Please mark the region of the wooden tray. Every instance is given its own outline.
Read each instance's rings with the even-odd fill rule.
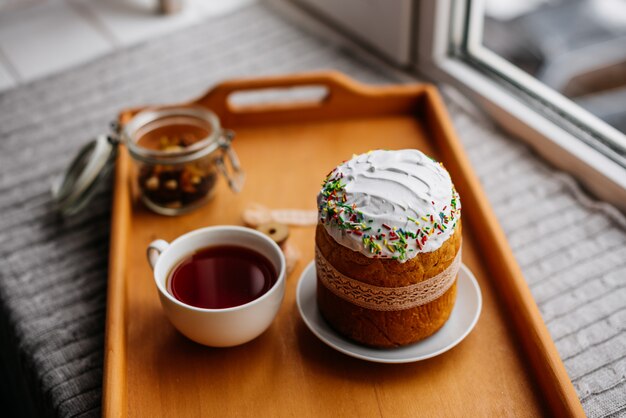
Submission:
[[[103,409],[104,416],[296,416],[301,417],[344,416],[584,416],[581,405],[531,295],[484,194],[459,143],[435,87],[428,85],[372,87],[359,84],[333,72],[224,82],[196,101],[218,113],[224,127],[237,131],[234,146],[248,175],[243,192],[234,196],[221,180],[214,201],[190,215],[172,218],[155,215],[138,204],[130,184],[130,159],[124,149],[119,154],[116,170],[109,277]],[[294,228],[290,239],[304,254],[297,268],[288,278],[285,300],[274,323],[261,337],[245,345],[224,350],[200,346],[179,335],[163,315],[145,254],[146,245],[155,238],[170,240],[195,228],[219,224],[241,224],[241,210],[252,201],[271,207],[315,209],[315,198],[325,174],[341,161],[374,148],[417,148],[445,162],[463,202],[464,263],[473,271],[480,284],[484,301],[482,315],[475,329],[460,345],[440,356],[422,362],[400,365],[375,364],[348,357],[327,347],[306,328],[296,309],[295,290],[301,271],[314,256],[314,227]],[[228,99],[234,91],[323,85],[329,93],[321,102],[236,108]],[[120,122],[127,122],[137,109],[122,112]]]

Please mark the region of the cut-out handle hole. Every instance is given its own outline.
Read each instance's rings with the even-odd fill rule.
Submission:
[[[305,86],[255,89],[251,90],[235,91],[228,96],[228,105],[231,111],[237,112],[261,111],[265,107],[269,108],[277,106],[287,105],[291,108],[295,107],[299,108],[316,107],[321,105],[329,96],[329,91],[328,87],[321,85],[309,85]]]

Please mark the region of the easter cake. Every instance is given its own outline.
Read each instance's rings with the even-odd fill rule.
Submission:
[[[322,315],[337,332],[362,344],[377,347],[394,347],[410,344],[430,336],[442,327],[449,317],[456,299],[456,279],[461,261],[461,203],[449,174],[442,165],[419,151],[410,149],[394,151],[378,150],[356,156],[338,166],[328,174],[317,197],[319,221],[316,230],[317,304]]]

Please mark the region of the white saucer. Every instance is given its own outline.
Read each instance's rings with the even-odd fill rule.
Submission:
[[[340,335],[330,327],[321,315],[318,309],[316,299],[316,274],[315,265],[312,261],[305,269],[300,278],[297,289],[297,304],[301,315],[306,325],[318,338],[331,347],[349,356],[369,361],[383,363],[407,363],[427,359],[446,352],[458,344],[468,335],[475,325],[479,317],[482,305],[482,298],[479,285],[470,270],[463,264],[460,269],[457,284],[457,299],[450,317],[446,323],[438,332],[422,341],[403,347],[387,349],[381,349],[364,346],[350,340]]]

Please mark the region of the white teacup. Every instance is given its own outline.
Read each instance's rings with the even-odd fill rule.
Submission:
[[[254,339],[267,329],[275,317],[283,300],[285,288],[286,264],[283,253],[276,243],[268,237],[255,230],[238,226],[216,226],[195,230],[179,237],[171,243],[161,240],[155,240],[148,247],[147,252],[148,260],[153,269],[154,277],[163,309],[170,322],[184,335],[192,340],[204,345],[216,347],[224,347],[240,345]],[[230,308],[218,309],[198,308],[179,301],[167,290],[167,279],[174,266],[186,257],[200,249],[217,245],[233,245],[248,248],[266,257],[273,265],[278,275],[277,280],[269,291],[248,303]]]

